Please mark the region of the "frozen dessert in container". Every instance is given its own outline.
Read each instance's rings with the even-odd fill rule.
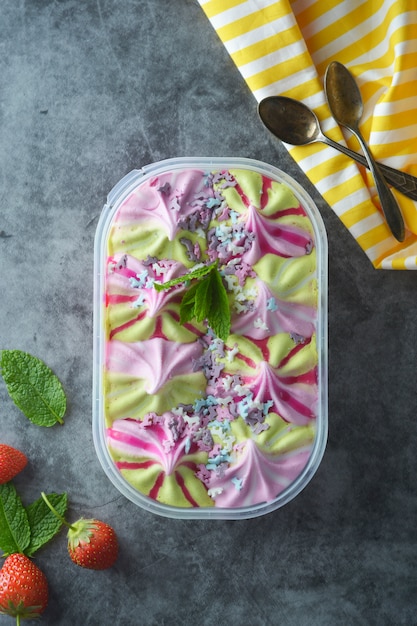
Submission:
[[[166,160],[131,172],[114,187],[103,210],[96,234],[95,278],[93,435],[97,454],[108,477],[125,496],[147,510],[167,517],[238,519],[258,516],[280,507],[296,496],[309,482],[321,461],[327,438],[327,241],[321,216],[310,197],[292,178],[274,167],[251,159],[180,158]]]

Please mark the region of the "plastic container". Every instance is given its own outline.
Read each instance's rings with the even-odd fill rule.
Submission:
[[[327,439],[327,240],[324,225],[318,210],[310,197],[298,183],[285,173],[265,163],[246,158],[176,158],[155,163],[129,173],[112,189],[104,206],[97,229],[95,243],[94,338],[93,393],[93,433],[95,449],[105,473],[116,488],[131,501],[146,510],[166,517],[189,519],[245,519],[257,517],[277,509],[290,501],[305,488],[315,473],[323,456]],[[120,472],[124,465],[119,459],[116,464],[114,452],[110,453],[108,430],[109,425],[113,428],[111,418],[106,425],[107,364],[109,340],[109,312],[106,303],[106,277],[109,253],[109,241],[118,218],[136,193],[145,191],[167,176],[176,177],[197,170],[203,173],[216,172],[233,169],[245,172],[243,178],[259,175],[289,188],[299,202],[311,224],[316,260],[313,279],[309,276],[307,280],[317,285],[316,313],[312,318],[316,347],[315,383],[314,418],[310,419],[301,417],[301,425],[291,425],[278,432],[287,434],[293,427],[297,433],[303,432],[304,426],[315,432],[308,448],[308,457],[295,476],[287,480],[288,484],[278,490],[276,496],[253,501],[249,504],[228,506],[215,504],[221,489],[211,490],[213,506],[199,505],[198,496],[194,503],[186,483],[181,492],[191,499],[186,506],[158,501],[155,488],[152,494],[141,491]],[[235,475],[233,479],[237,490],[242,489],[242,481]],[[265,439],[263,444],[276,446],[281,435],[277,434],[272,445]],[[168,195],[169,185],[157,190],[162,194]],[[258,481],[259,475],[247,477],[248,482]],[[148,395],[151,400],[165,398],[162,393],[157,396]],[[263,475],[262,463],[257,470],[250,470]],[[245,195],[237,184],[236,188],[244,200]],[[267,453],[259,459],[267,459],[268,464],[271,457]],[[171,214],[168,208],[166,219],[170,219]],[[127,261],[125,256],[120,262],[120,266]],[[136,425],[136,418],[127,422]],[[209,489],[210,481],[206,481],[205,488]],[[216,466],[216,476],[222,475]],[[298,455],[300,451],[296,448],[293,454]],[[274,415],[266,415],[273,421]],[[230,448],[223,453],[232,453]],[[167,480],[165,475],[159,480]],[[128,412],[123,416],[130,418]],[[269,195],[263,201],[268,202]],[[213,448],[210,453],[213,459]],[[306,349],[303,344],[300,349]]]

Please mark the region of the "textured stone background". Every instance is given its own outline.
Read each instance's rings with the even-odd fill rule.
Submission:
[[[84,571],[72,565],[66,554],[65,532],[37,554],[37,561],[50,580],[51,599],[41,623],[55,626],[176,625],[389,626],[417,624],[416,597],[417,422],[416,417],[416,276],[411,272],[375,272],[359,247],[278,142],[263,127],[257,117],[256,104],[198,4],[190,0],[0,0],[0,348],[23,349],[45,360],[65,384],[69,406],[65,425],[44,430],[29,423],[9,400],[4,384],[0,380],[0,439],[25,450],[30,458],[28,469],[14,482],[27,504],[46,491],[68,491],[70,502],[69,516],[98,516],[115,525],[122,547],[117,566],[105,572]],[[91,430],[93,276],[93,244],[97,220],[109,190],[129,171],[165,157],[194,156],[249,156],[281,167],[306,186],[321,210],[329,237],[329,441],[323,461],[313,480],[297,498],[281,510],[259,519],[235,522],[167,520],[141,510],[121,496],[105,476],[94,451]],[[0,624],[13,622],[0,616]]]

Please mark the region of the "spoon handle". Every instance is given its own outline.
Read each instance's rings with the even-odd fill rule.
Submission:
[[[399,241],[404,241],[405,235],[405,228],[403,218],[400,210],[395,198],[389,189],[382,174],[358,128],[351,127],[349,130],[355,134],[367,159],[370,170],[374,178],[382,209],[389,227],[394,237]]]
[[[417,178],[407,173],[405,173],[384,164],[377,162],[377,165],[384,178],[394,187],[404,195],[414,200],[417,200]],[[368,162],[364,156],[334,141],[327,136],[323,135],[322,141],[328,145],[336,149],[370,169]]]

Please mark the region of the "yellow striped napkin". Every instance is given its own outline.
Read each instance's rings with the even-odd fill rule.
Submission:
[[[316,112],[325,133],[338,142],[346,141],[352,149],[359,151],[358,143],[349,133],[340,129],[331,117],[323,89],[323,79],[328,62],[336,60],[347,66],[357,81],[364,101],[364,113],[361,123],[361,130],[376,159],[393,167],[417,176],[417,0],[198,0],[201,6],[258,102],[269,95],[285,95],[302,101]],[[372,177],[369,172],[330,147],[318,143],[303,147],[285,146],[358,242],[376,268],[389,269],[417,269],[417,203],[393,190],[403,213],[407,229],[405,241],[400,243],[391,235],[381,214]]]

